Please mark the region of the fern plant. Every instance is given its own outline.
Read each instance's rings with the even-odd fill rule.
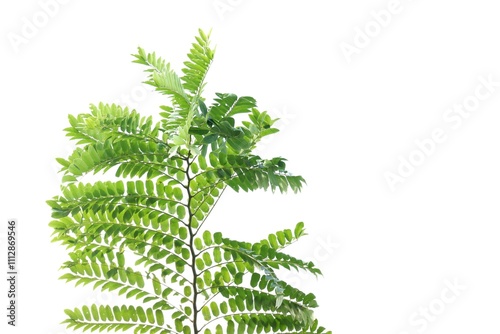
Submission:
[[[245,191],[260,189],[299,192],[304,183],[304,178],[287,173],[284,157],[266,159],[251,153],[261,138],[279,131],[272,126],[275,121],[265,111],[258,111],[254,98],[219,93],[208,107],[202,95],[206,76],[215,52],[209,45],[209,36],[200,30],[182,70],[183,76],[178,76],[164,60],[139,48],[133,61],[146,66],[147,82],[159,92],[168,96],[170,105],[161,107],[161,120],[155,123],[152,117],[142,117],[138,112],[112,104],[90,105],[90,112],[69,117],[70,126],[64,130],[70,139],[76,141],[76,148],[69,157],[56,159],[62,166],[61,194],[47,201],[52,210],[53,241],[62,243],[69,251],[69,258],[63,265],[61,279],[92,287],[101,291],[114,291],[130,304],[123,305],[87,305],[65,310],[67,327],[75,330],[92,331],[130,331],[141,333],[328,333],[314,318],[312,310],[318,306],[314,294],[301,292],[278,277],[279,270],[302,270],[318,276],[322,272],[311,262],[306,262],[285,253],[284,249],[305,235],[303,223],[297,224],[294,229],[284,229],[255,242],[238,241],[207,229],[205,223],[226,188]],[[86,183],[81,178],[90,173],[96,182]]]

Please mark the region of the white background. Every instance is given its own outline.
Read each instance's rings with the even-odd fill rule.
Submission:
[[[315,312],[321,323],[338,334],[498,333],[500,329],[500,246],[499,240],[500,132],[500,86],[496,88],[456,129],[443,119],[447,109],[473,96],[482,76],[500,82],[500,26],[497,3],[491,0],[457,1],[401,0],[396,14],[381,29],[370,13],[386,9],[391,1],[292,1],[223,0],[192,1],[62,1],[46,23],[40,1],[25,0],[0,3],[1,39],[1,197],[0,206],[2,254],[6,252],[6,220],[13,217],[19,219],[19,293],[18,328],[6,326],[6,280],[0,281],[1,333],[66,333],[58,323],[64,319],[63,309],[89,302],[113,302],[113,298],[59,281],[59,267],[65,259],[64,247],[50,243],[50,210],[44,201],[59,193],[59,177],[54,157],[68,155],[71,147],[61,130],[67,126],[67,115],[86,112],[89,103],[124,101],[122,96],[135,94],[134,107],[144,114],[156,115],[164,98],[142,88],[143,67],[130,63],[138,45],[162,55],[178,70],[199,28],[212,29],[212,40],[217,49],[214,63],[208,76],[207,97],[214,92],[229,92],[256,97],[260,108],[282,119],[279,125],[282,131],[260,149],[263,156],[282,155],[288,159],[290,170],[305,177],[309,185],[299,195],[225,193],[211,223],[214,229],[245,240],[258,240],[270,232],[304,221],[310,235],[292,250],[295,254],[315,260],[325,274],[318,279],[291,274],[288,279],[318,296],[320,308]],[[419,166],[392,191],[384,175],[388,172],[397,173],[400,156],[406,159],[418,148],[414,141],[428,139],[436,128],[444,130],[446,137]],[[349,61],[340,48],[343,42],[354,46],[357,37],[358,48]],[[360,44],[359,29],[372,28],[367,46]],[[456,297],[447,290],[447,282],[457,282],[462,288]],[[26,22],[36,23],[39,27],[27,35]],[[426,320],[419,314],[430,307],[430,320]]]

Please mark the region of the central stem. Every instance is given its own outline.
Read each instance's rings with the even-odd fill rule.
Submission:
[[[197,305],[198,293],[196,284],[198,275],[196,268],[196,252],[194,246],[195,231],[193,229],[192,222],[193,218],[193,214],[191,210],[191,203],[192,197],[190,188],[191,178],[189,172],[190,167],[191,163],[188,156],[187,160],[186,158],[187,166],[186,171],[187,185],[186,189],[188,198],[187,200],[188,220],[189,241],[189,245],[191,256],[191,265],[193,278],[192,283],[192,290],[193,295],[192,299],[193,315],[193,330],[194,334],[198,334],[198,312]]]

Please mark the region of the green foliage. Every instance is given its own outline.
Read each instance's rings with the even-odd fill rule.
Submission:
[[[160,58],[139,48],[134,61],[146,66],[147,83],[170,98],[170,106],[162,106],[161,120],[155,123],[151,117],[142,117],[135,110],[107,104],[91,105],[89,113],[69,117],[70,126],[65,129],[67,136],[79,145],[67,159],[58,158],[63,176],[60,194],[47,202],[52,209],[53,240],[68,247],[69,258],[63,265],[64,274],[61,279],[103,291],[113,291],[130,301],[128,305],[88,305],[66,310],[68,328],[87,331],[131,331],[138,333],[328,333],[314,318],[312,310],[318,306],[314,295],[305,293],[289,285],[278,277],[277,270],[302,270],[318,276],[322,273],[315,265],[286,254],[283,250],[305,235],[303,222],[293,229],[279,231],[253,243],[229,239],[220,232],[211,233],[204,224],[226,187],[246,191],[260,189],[299,192],[305,180],[287,172],[284,157],[265,159],[251,153],[262,137],[278,132],[272,126],[275,121],[265,112],[258,111],[254,98],[218,93],[211,106],[207,106],[201,96],[206,75],[213,58],[214,50],[209,47],[209,36],[201,31],[189,53],[181,78]],[[82,178],[89,174],[100,176],[114,172],[115,180],[84,183]]]

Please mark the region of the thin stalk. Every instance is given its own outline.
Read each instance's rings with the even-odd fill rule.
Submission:
[[[191,257],[192,283],[192,299],[193,317],[192,321],[193,327],[193,333],[198,334],[198,312],[199,312],[197,303],[198,299],[198,293],[196,284],[198,276],[199,275],[196,269],[196,262],[197,254],[194,245],[194,241],[196,233],[192,225],[194,214],[191,210],[191,202],[193,195],[191,194],[190,183],[192,179],[189,172],[191,163],[188,156],[186,159],[187,164],[186,171],[187,186],[186,187],[187,196],[188,224],[187,228],[189,233],[189,246]]]

